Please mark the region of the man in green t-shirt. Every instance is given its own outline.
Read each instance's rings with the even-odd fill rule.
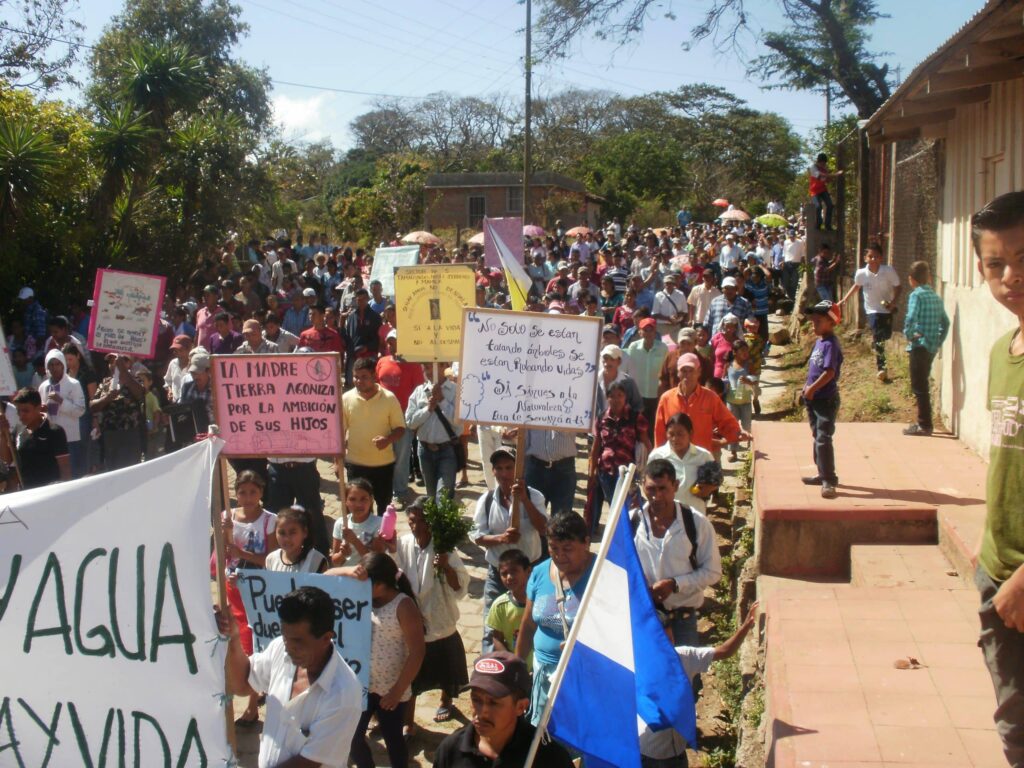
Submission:
[[[972,242],[978,258],[978,268],[996,301],[1015,315],[1018,325],[996,342],[990,357],[988,400],[992,423],[986,499],[988,512],[975,580],[981,592],[981,646],[996,690],[997,706],[994,717],[1008,763],[1017,768],[1024,766],[1024,507],[1021,500],[1024,496],[1024,190],[997,197],[972,216]]]

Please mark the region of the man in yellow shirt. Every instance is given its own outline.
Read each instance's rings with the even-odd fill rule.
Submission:
[[[373,485],[377,514],[381,515],[392,497],[392,485],[396,459],[393,446],[404,434],[406,427],[401,407],[395,395],[377,384],[374,358],[359,358],[352,367],[354,388],[345,393],[342,398],[346,434],[344,460],[348,478],[364,477]]]

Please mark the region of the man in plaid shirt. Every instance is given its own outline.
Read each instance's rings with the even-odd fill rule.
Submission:
[[[904,330],[908,345],[911,388],[917,403],[917,423],[904,429],[904,434],[915,436],[930,436],[933,430],[930,396],[929,376],[933,360],[948,334],[950,323],[941,299],[929,285],[931,277],[928,262],[916,261],[911,266],[909,282],[913,289],[909,297]]]

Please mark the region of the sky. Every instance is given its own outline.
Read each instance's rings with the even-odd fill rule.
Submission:
[[[516,0],[236,0],[250,29],[233,54],[253,66],[265,67],[274,83],[272,95],[275,116],[285,140],[304,142],[328,139],[341,150],[351,147],[350,120],[372,108],[377,94],[411,100],[439,90],[481,97],[503,92],[522,99],[525,6]],[[716,54],[709,43],[685,51],[682,45],[706,1],[674,0],[671,5],[675,20],[654,15],[634,42],[624,47],[593,38],[588,32],[574,43],[566,58],[534,66],[533,95],[546,97],[570,87],[604,89],[630,96],[702,82],[718,84],[758,109],[775,111],[787,118],[801,136],[824,122],[825,102],[823,94],[764,90],[760,82],[749,80],[737,56]],[[903,76],[961,26],[982,4],[982,0],[877,0],[880,11],[891,15],[875,24],[871,48],[886,53],[891,67],[901,66]],[[70,13],[84,24],[84,43],[93,44],[122,5],[122,0],[81,0]],[[749,0],[747,5],[756,24],[771,26],[779,14],[775,0]],[[747,51],[758,53],[758,41],[751,37],[744,42]],[[73,101],[79,96],[75,89],[66,89],[59,95]],[[79,80],[88,77],[84,67],[78,67]]]

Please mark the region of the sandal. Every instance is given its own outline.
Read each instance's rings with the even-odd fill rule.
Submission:
[[[450,707],[444,706],[440,706],[436,711],[433,719],[435,723],[441,723],[450,721],[452,718],[452,712]]]

